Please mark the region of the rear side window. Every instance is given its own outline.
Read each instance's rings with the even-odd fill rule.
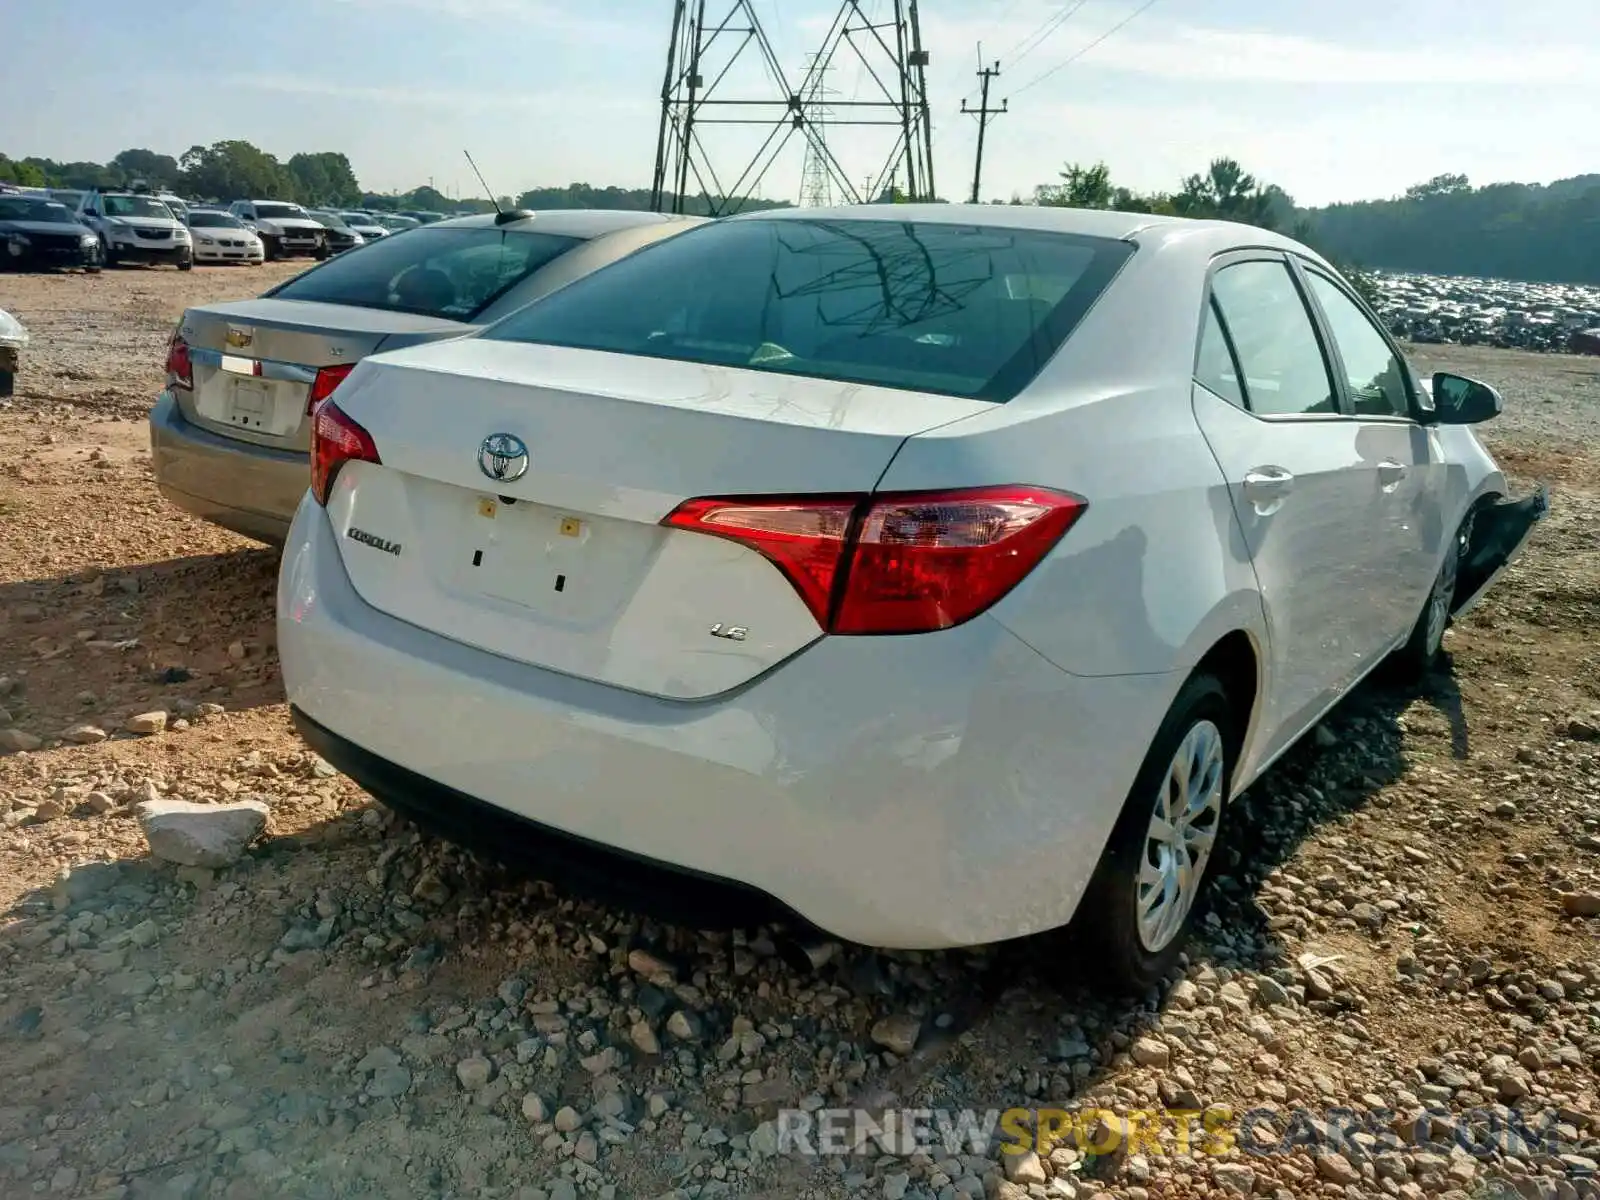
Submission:
[[[485,337],[729,366],[998,401],[1008,400],[1030,382],[1112,280],[1134,248],[1125,242],[1066,234],[945,223],[872,220],[748,219],[719,222],[670,238],[574,283],[485,330]]]
[[[464,321],[470,321],[512,287],[585,240],[569,236],[485,228],[421,228],[407,231],[404,235],[380,239],[354,252],[332,258],[268,294],[276,298],[341,304]]]
[[[1335,393],[1309,311],[1284,261],[1246,261],[1222,268],[1213,278],[1212,293],[1244,375],[1243,388],[1250,411],[1265,416],[1328,414],[1339,412]]]
[[[1237,369],[1220,322],[1215,297],[1208,304],[1197,359],[1195,374],[1197,381],[1214,393],[1241,408],[1247,407]]]

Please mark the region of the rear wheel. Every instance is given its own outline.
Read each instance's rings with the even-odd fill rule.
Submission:
[[[1116,991],[1143,991],[1159,981],[1175,966],[1207,884],[1228,798],[1237,751],[1235,715],[1223,685],[1211,675],[1198,675],[1187,682],[1157,731],[1073,924],[1099,954],[1090,962],[1107,972],[1106,984]]]
[[[1417,682],[1425,678],[1436,662],[1441,649],[1443,636],[1450,623],[1460,565],[1470,543],[1474,516],[1470,512],[1458,530],[1453,546],[1446,554],[1421,612],[1406,643],[1394,653],[1390,666],[1395,675],[1406,682]]]

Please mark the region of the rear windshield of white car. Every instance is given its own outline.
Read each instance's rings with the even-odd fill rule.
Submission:
[[[239,229],[244,228],[242,222],[228,214],[208,211],[190,211],[187,223],[192,227],[221,227]]]
[[[658,243],[575,283],[489,327],[484,337],[762,370],[995,401],[1007,401],[1030,382],[1110,282],[1134,248],[1120,241],[1050,232],[936,222],[834,219],[753,219],[718,222]]]
[[[580,238],[488,228],[427,228],[410,229],[402,236],[377,240],[349,255],[333,258],[265,294],[282,299],[324,302],[470,321],[506,292],[584,240]]]

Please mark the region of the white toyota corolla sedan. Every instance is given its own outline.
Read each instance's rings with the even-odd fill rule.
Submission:
[[[279,649],[293,716],[306,742],[384,801],[457,840],[657,911],[747,921],[787,913],[843,939],[909,949],[989,942],[1079,922],[1120,982],[1153,981],[1175,959],[1233,797],[1386,658],[1425,671],[1450,620],[1486,588],[1548,506],[1544,490],[1517,501],[1469,426],[1501,410],[1490,386],[1443,373],[1424,388],[1384,330],[1329,264],[1297,242],[1243,225],[1058,208],[902,205],[764,213],[718,221],[646,249],[468,337],[365,358],[315,414],[312,484],[288,535],[278,591]]]

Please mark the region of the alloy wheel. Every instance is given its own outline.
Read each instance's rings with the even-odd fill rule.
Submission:
[[[1225,747],[1221,730],[1209,720],[1199,720],[1189,730],[1172,757],[1154,803],[1136,883],[1136,917],[1138,936],[1145,949],[1156,954],[1178,937],[1199,894],[1218,833],[1224,801]]]
[[[1450,551],[1446,555],[1428,602],[1426,643],[1429,654],[1436,653],[1442,645],[1443,636],[1448,624],[1455,593],[1460,562],[1470,541],[1471,531],[1470,515],[1460,529]]]

